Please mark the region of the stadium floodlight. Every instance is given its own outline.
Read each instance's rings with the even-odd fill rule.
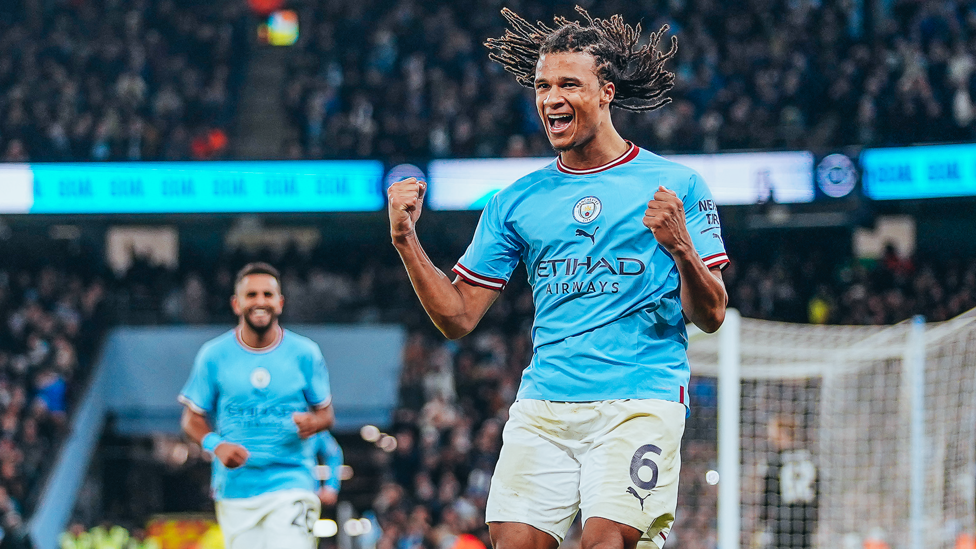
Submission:
[[[356,537],[366,533],[362,522],[358,519],[348,519],[344,524],[343,528],[345,533],[351,537]]]
[[[371,425],[364,425],[360,430],[360,434],[363,439],[368,442],[374,443],[379,440],[382,434],[378,427]]]
[[[338,526],[336,522],[330,519],[320,519],[315,522],[313,526],[313,535],[319,538],[334,537],[338,532]]]

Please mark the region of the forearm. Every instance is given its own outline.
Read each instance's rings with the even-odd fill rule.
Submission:
[[[208,433],[212,432],[211,426],[205,417],[189,410],[185,408],[181,421],[181,425],[182,429],[191,440],[197,444],[201,444],[203,439]]]
[[[474,328],[480,318],[472,318],[465,303],[465,297],[445,273],[433,265],[423,249],[415,232],[404,235],[393,235],[393,242],[403,262],[413,287],[425,310],[437,328],[448,338],[455,339],[464,336]]]
[[[684,313],[694,324],[704,331],[710,333],[715,332],[721,326],[724,321],[728,298],[724,283],[704,265],[693,247],[685,247],[672,254],[678,268],[681,284],[681,300]]]
[[[315,417],[316,432],[322,432],[331,429],[335,423],[335,416],[333,407],[331,404],[323,408],[315,409],[313,413]]]

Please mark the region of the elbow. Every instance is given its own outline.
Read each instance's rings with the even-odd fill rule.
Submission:
[[[463,317],[461,318],[445,318],[435,324],[443,335],[450,340],[457,340],[471,333],[477,325],[477,321],[471,321]]]
[[[701,330],[707,333],[713,333],[717,332],[724,322],[726,314],[726,308],[723,306],[710,312],[696,324]]]
[[[335,424],[336,420],[335,412],[334,407],[330,404],[327,408],[326,414],[323,423],[323,430],[329,430],[333,428]]]
[[[449,340],[457,340],[469,334],[473,330],[473,326],[469,327],[458,324],[448,325],[438,326],[442,334]]]
[[[187,435],[191,435],[192,418],[187,410],[184,410],[181,416],[180,421],[180,426],[183,433]]]

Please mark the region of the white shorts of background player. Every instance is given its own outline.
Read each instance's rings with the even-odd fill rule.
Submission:
[[[215,504],[217,519],[224,537],[226,549],[313,549],[317,540],[312,534],[312,527],[320,515],[320,501],[314,492],[300,489],[289,489],[264,494],[248,498],[219,500]]]

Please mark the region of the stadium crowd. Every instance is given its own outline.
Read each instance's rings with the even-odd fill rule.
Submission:
[[[19,547],[16,540],[23,536],[23,516],[30,512],[51,457],[66,432],[66,420],[75,390],[84,385],[93,352],[98,348],[100,331],[105,327],[105,287],[99,280],[85,276],[85,269],[21,263],[6,249],[1,249],[5,262],[0,271],[0,537],[9,538],[4,546]]]
[[[283,316],[284,322],[301,323],[384,321],[403,323],[412,329],[427,325],[393,249],[387,245],[355,246],[329,244],[303,251],[291,247],[282,253],[258,253],[230,252],[207,262],[189,262],[189,266],[174,271],[139,260],[115,284],[111,297],[120,320],[129,323],[164,324],[223,322],[233,318],[229,303],[234,270],[248,261],[272,257],[283,273],[283,288],[289,300]],[[931,321],[944,321],[976,306],[976,257],[902,257],[890,246],[878,260],[831,257],[828,252],[814,248],[799,253],[786,247],[774,253],[729,253],[737,261],[723,274],[730,296],[730,304],[748,318],[803,323],[859,325],[894,324],[919,313]],[[488,316],[510,334],[528,332],[534,309],[523,266],[518,268],[501,299],[489,311]],[[447,272],[464,250],[431,246],[437,264]],[[332,257],[344,257],[342,264],[328,260]]]
[[[242,17],[243,4],[178,0],[124,2],[93,0],[74,2],[38,2],[26,0],[0,3],[0,162],[49,161],[178,160],[220,158],[228,148],[227,130],[235,113],[236,98],[248,53]]]
[[[617,13],[653,32],[666,23],[679,38],[678,54],[671,68],[677,75],[672,104],[649,115],[617,111],[613,120],[622,135],[651,150],[707,152],[734,149],[822,149],[848,145],[886,145],[973,139],[976,129],[976,4],[970,0],[950,3],[931,0],[894,2],[892,22],[873,20],[868,2],[754,0],[732,3],[709,0],[681,0],[668,2],[581,2],[596,17]],[[307,29],[283,86],[284,99],[298,142],[289,147],[293,157],[380,158],[395,162],[417,158],[549,155],[551,151],[537,117],[532,96],[488,58],[481,42],[504,32],[499,2],[388,0],[342,0],[308,6],[300,15]],[[550,22],[553,14],[574,18],[570,3],[515,1],[503,3],[530,21]]]

